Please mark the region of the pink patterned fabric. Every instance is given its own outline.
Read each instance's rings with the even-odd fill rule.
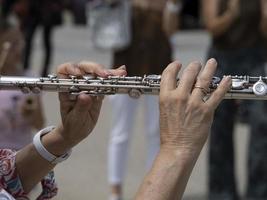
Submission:
[[[15,160],[16,152],[12,150],[6,149],[0,149],[0,198],[2,194],[2,196],[8,198],[8,195],[7,197],[8,193],[11,197],[9,197],[10,200],[13,198],[17,200],[29,200],[29,199],[24,191],[16,169],[15,162]],[[46,200],[50,199],[56,195],[58,190],[55,181],[53,172],[51,172],[41,181],[43,189],[43,191],[42,192],[37,199],[38,200]]]

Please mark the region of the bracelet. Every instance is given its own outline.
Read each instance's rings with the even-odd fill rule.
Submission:
[[[41,141],[41,137],[47,134],[52,131],[55,127],[53,126],[49,126],[51,127],[47,127],[41,130],[34,136],[33,140],[33,144],[35,147],[37,151],[44,159],[53,164],[57,164],[65,160],[70,156],[71,152],[71,150],[70,150],[66,153],[61,156],[56,156],[50,153],[43,145]]]
[[[166,5],[166,9],[170,12],[173,13],[177,13],[177,14],[181,12],[182,8],[182,3],[180,2],[175,3],[172,1],[167,1]]]

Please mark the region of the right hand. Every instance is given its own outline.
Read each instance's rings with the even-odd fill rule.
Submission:
[[[175,62],[170,65],[163,71],[160,92],[160,121],[161,143],[162,148],[181,150],[182,152],[199,153],[207,139],[213,119],[214,112],[226,93],[230,89],[231,83],[231,77],[224,77],[217,89],[215,90],[207,101],[203,101],[205,91],[209,89],[209,85],[216,69],[217,64],[214,58],[207,62],[207,64],[201,73],[201,64],[197,62],[190,63],[183,73],[178,86],[176,78],[182,64]],[[196,86],[200,86],[197,89]]]
[[[63,130],[59,131],[60,135],[70,146],[74,146],[89,135],[95,127],[100,111],[102,103],[103,97],[97,97],[84,94],[80,94],[75,101],[70,99],[70,94],[66,93],[60,93],[59,95],[61,115],[62,121],[62,129]],[[70,75],[78,76],[82,76],[87,74],[91,74],[95,76],[99,76],[105,78],[111,75],[118,76],[126,75],[126,71],[124,66],[121,67],[115,70],[107,70],[102,66],[98,64],[92,62],[88,62],[84,61],[86,62],[81,62],[75,65],[68,63],[59,66],[57,71],[59,78],[69,78]]]

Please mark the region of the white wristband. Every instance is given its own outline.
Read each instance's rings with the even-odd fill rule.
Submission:
[[[174,13],[180,14],[178,13],[180,13],[182,9],[182,5],[181,2],[179,2],[175,3],[171,1],[167,1],[166,6],[166,8],[169,12]]]
[[[57,164],[65,160],[70,156],[71,152],[71,150],[70,150],[66,153],[63,155],[58,157],[50,153],[43,145],[41,141],[41,137],[50,132],[56,127],[53,126],[49,126],[51,127],[47,127],[41,130],[34,136],[33,140],[33,144],[35,147],[38,153],[46,160],[53,164]]]

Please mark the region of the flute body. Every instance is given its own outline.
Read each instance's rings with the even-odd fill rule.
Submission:
[[[42,91],[67,92],[74,96],[76,96],[82,93],[95,96],[102,95],[127,94],[131,97],[138,98],[142,95],[159,95],[160,89],[161,75],[150,75],[141,77],[137,76],[111,76],[107,78],[88,76],[84,76],[81,78],[72,76],[68,79],[59,78],[54,75],[48,75],[48,77],[43,77],[37,78],[31,77],[9,76],[0,76],[0,90],[20,90],[24,93],[39,93]],[[267,77],[236,76],[232,76],[232,86],[225,96],[225,99],[244,99],[267,100]],[[220,78],[214,77],[210,84],[208,96],[217,88],[221,80]],[[179,80],[177,80],[177,85],[179,84]]]

